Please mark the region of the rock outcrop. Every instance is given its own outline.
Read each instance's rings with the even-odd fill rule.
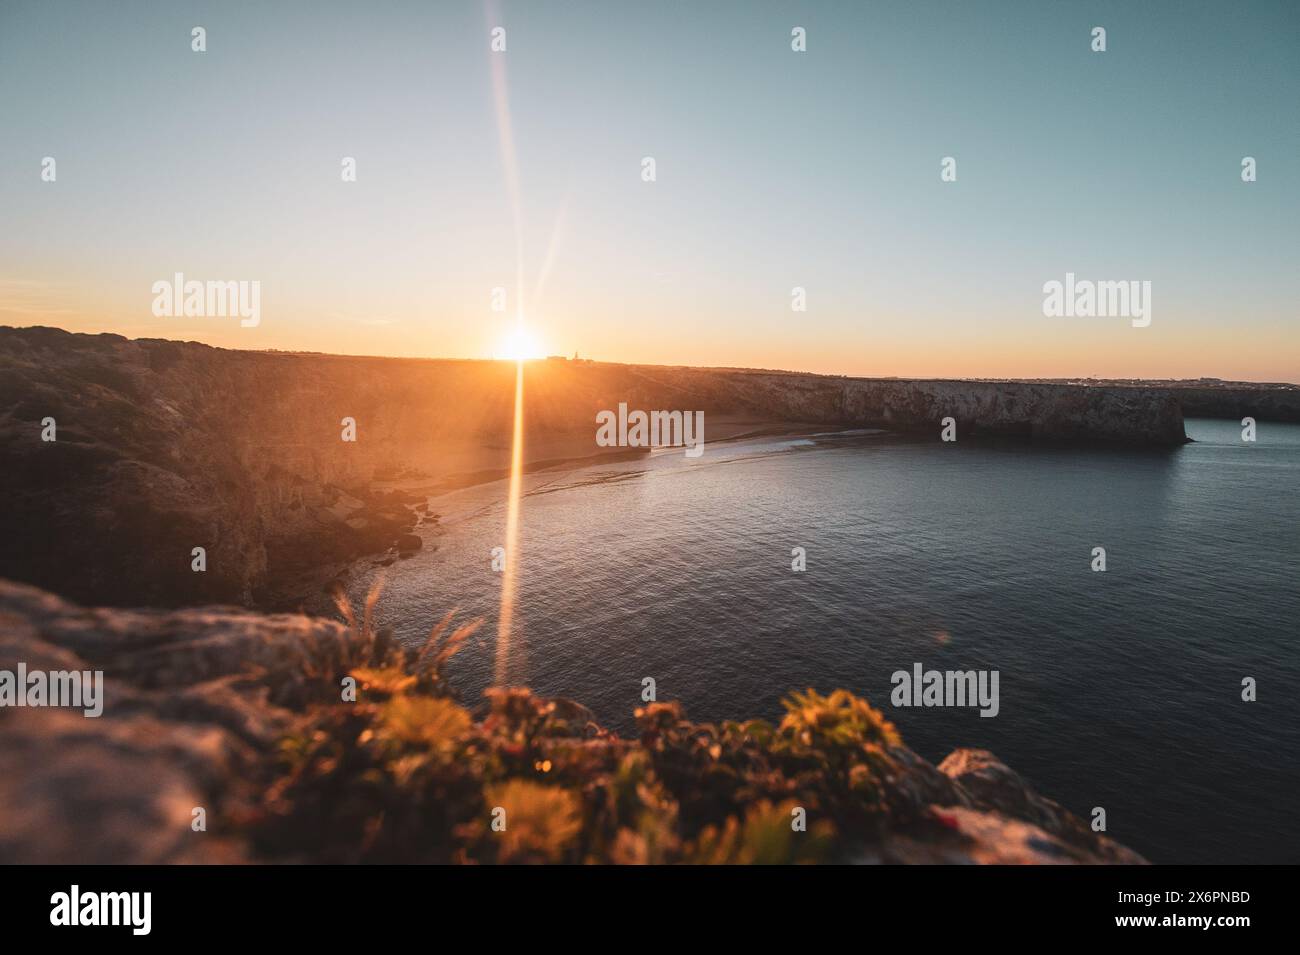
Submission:
[[[798,695],[781,724],[689,724],[674,704],[653,704],[640,713],[641,740],[624,740],[601,729],[589,712],[572,702],[540,700],[523,690],[496,691],[488,714],[473,719],[409,651],[406,656],[363,627],[296,615],[263,616],[227,607],[155,612],[81,608],[29,586],[0,581],[0,670],[103,670],[104,712],[94,719],[68,709],[0,707],[0,863],[144,863],[295,861],[833,861],[942,863],[1142,863],[1142,857],[1091,830],[1063,807],[1042,797],[988,752],[959,750],[935,768],[907,748],[880,715],[849,694]],[[496,839],[484,823],[492,804],[512,805],[512,842]],[[790,835],[790,801],[811,808],[806,840]],[[351,672],[361,681],[359,701],[340,701],[340,679]],[[195,830],[196,809],[203,809],[204,829]]]
[[[1173,395],[1154,389],[1113,387],[1101,389],[1067,385],[1009,382],[844,379],[807,376],[748,373],[747,381],[763,395],[764,404],[795,420],[807,420],[939,435],[941,419],[952,416],[962,436],[1008,436],[1055,442],[1109,442],[1148,447],[1175,446],[1186,442],[1181,408]]]
[[[1215,386],[1182,385],[1168,390],[1178,400],[1185,416],[1229,419],[1237,421],[1246,416],[1254,417],[1258,421],[1300,423],[1300,387],[1294,385],[1248,386],[1221,383]]]

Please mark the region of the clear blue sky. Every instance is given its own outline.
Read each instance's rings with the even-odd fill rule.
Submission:
[[[376,3],[2,2],[0,28],[0,322],[208,341],[221,346],[487,357],[511,324],[488,307],[494,285],[517,292],[515,228],[493,93],[491,57],[502,57],[519,174],[526,322],[547,349],[613,360],[785,367],[852,374],[1194,376],[1300,380],[1300,3],[1292,2],[633,2],[566,0]],[[1071,271],[1084,278],[1152,281],[1153,325],[1138,330],[1122,319],[1049,319],[1042,315],[1042,285]],[[263,323],[253,330],[226,319],[154,317],[150,286],[178,271],[194,278],[261,281]],[[958,182],[939,182],[940,157],[957,158]],[[489,52],[489,29],[507,28],[507,53]],[[357,157],[358,182],[340,182],[341,157]],[[1257,158],[1259,182],[1241,183],[1240,160]],[[808,52],[790,51],[791,27],[807,28]],[[807,288],[808,312],[790,311],[791,287]],[[190,51],[191,27],[206,27],[208,52]],[[1106,27],[1108,52],[1090,51],[1091,27]],[[641,182],[641,157],[656,157],[658,182]],[[57,158],[57,182],[40,181],[43,156]]]

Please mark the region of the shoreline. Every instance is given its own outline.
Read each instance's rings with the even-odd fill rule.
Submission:
[[[252,608],[264,612],[300,612],[317,617],[335,613],[332,594],[338,587],[345,589],[361,575],[381,567],[395,566],[422,550],[436,549],[436,540],[445,534],[443,521],[457,522],[472,515],[468,509],[446,508],[447,497],[508,480],[509,468],[497,468],[453,473],[437,477],[422,475],[374,481],[371,487],[375,494],[420,499],[408,505],[413,521],[401,534],[421,537],[421,547],[403,552],[395,543],[381,549],[364,552],[346,560],[332,561],[266,585],[265,594]],[[804,437],[831,437],[849,434],[893,434],[881,429],[840,428],[827,430],[824,424],[808,422],[789,422],[726,416],[721,427],[722,437],[708,437],[706,446],[732,446],[747,440]],[[593,453],[525,460],[523,467],[525,477],[545,474],[557,479],[600,464],[633,461],[677,448],[633,449],[619,448]],[[539,487],[524,491],[524,498],[538,491]],[[554,439],[546,445],[549,451],[555,444]],[[582,443],[575,435],[572,443]],[[431,549],[429,537],[435,542]]]
[[[299,612],[314,616],[330,616],[336,613],[333,592],[346,592],[354,583],[381,568],[395,567],[424,550],[436,550],[447,526],[476,516],[486,505],[480,499],[466,504],[456,501],[454,496],[508,481],[510,469],[498,467],[434,475],[424,474],[372,481],[371,489],[376,495],[409,498],[412,521],[400,536],[421,538],[421,546],[404,552],[395,543],[293,574],[265,588],[273,595],[257,601],[252,608],[261,612]],[[832,439],[850,437],[879,437],[902,441],[918,440],[916,433],[845,425],[837,428],[820,423],[754,419],[748,416],[723,416],[722,437],[708,437],[706,447],[730,448],[747,441],[791,438]],[[574,453],[524,460],[524,478],[549,477],[548,481],[524,489],[524,499],[541,492],[557,480],[593,467],[639,460],[666,453],[681,453],[679,448],[613,448],[584,454]],[[1034,441],[1031,446],[1045,450],[1110,451],[1138,454],[1169,454],[1196,441],[1189,436],[1182,445],[1139,448],[1125,443],[1085,441]],[[963,439],[973,445],[1022,447],[1030,442],[1017,435],[978,435]],[[567,444],[570,449],[585,443],[580,436],[562,435],[543,442],[548,454]]]

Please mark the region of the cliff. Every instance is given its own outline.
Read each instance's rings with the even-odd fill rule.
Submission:
[[[1202,386],[1187,384],[1168,389],[1182,407],[1184,415],[1192,417],[1220,418],[1238,420],[1249,415],[1259,421],[1300,423],[1300,387],[1292,385],[1276,385],[1264,387],[1225,383],[1215,386]]]
[[[473,630],[441,622],[424,648],[403,650],[365,621],[348,624],[296,615],[263,616],[230,608],[148,611],[81,608],[37,589],[0,580],[0,671],[103,670],[103,715],[92,718],[70,709],[0,707],[0,863],[413,862],[673,862],[1142,863],[1141,857],[1090,828],[985,751],[957,750],[936,768],[909,750],[881,714],[845,692],[793,694],[780,722],[692,724],[675,703],[652,703],[637,711],[640,738],[625,740],[605,730],[576,702],[539,699],[523,689],[491,691],[486,706],[465,708],[441,677],[441,664]],[[356,700],[344,702],[340,688],[349,675],[357,682]],[[792,827],[801,809],[807,826]]]
[[[1052,442],[1111,442],[1151,447],[1174,446],[1186,442],[1181,408],[1175,398],[1163,390],[1131,387],[1089,388],[1067,385],[1011,382],[832,378],[791,374],[731,372],[732,381],[752,389],[758,401],[772,412],[791,419],[939,435],[941,419],[953,416],[960,436],[1012,436]]]
[[[500,362],[389,359],[221,350],[195,343],[75,334],[48,328],[0,328],[0,527],[0,574],[34,583],[88,603],[177,606],[219,601],[274,609],[297,606],[297,599],[358,556],[388,551],[419,522],[437,519],[420,508],[429,495],[410,492],[410,479],[424,479],[426,492],[459,480],[502,475],[509,464],[515,366]],[[815,427],[880,427],[938,438],[941,418],[955,417],[960,442],[984,435],[1010,435],[1042,441],[1112,441],[1145,446],[1172,446],[1185,440],[1179,401],[1167,389],[1008,382],[869,380],[786,373],[545,361],[525,365],[525,453],[530,466],[596,455],[595,414],[619,407],[705,411],[707,440],[721,422],[747,421],[750,427],[796,422]],[[194,547],[206,549],[206,573],[190,570]],[[356,423],[356,442],[343,441],[344,418]],[[41,440],[48,418],[56,423],[57,441]]]

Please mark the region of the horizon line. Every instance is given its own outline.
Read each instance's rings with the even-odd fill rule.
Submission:
[[[0,331],[53,331],[72,336],[93,337],[109,336],[132,342],[153,341],[194,345],[225,351],[346,358],[366,358],[399,361],[498,363],[542,363],[563,361],[567,364],[591,364],[654,368],[744,372],[874,381],[929,381],[1067,384],[1081,382],[1146,384],[1153,383],[1210,383],[1291,388],[1300,388],[1300,382],[1277,380],[1253,380],[1202,376],[1191,378],[1145,377],[1114,377],[1091,375],[1029,377],[997,376],[864,375],[836,372],[822,372],[791,368],[618,361],[587,357],[572,359],[561,354],[522,359],[483,357],[463,357],[318,351],[307,349],[265,348],[215,345],[195,339],[183,338],[176,339],[151,336],[132,337],[111,331],[92,332],[74,331],[51,325],[16,325],[0,324]]]

